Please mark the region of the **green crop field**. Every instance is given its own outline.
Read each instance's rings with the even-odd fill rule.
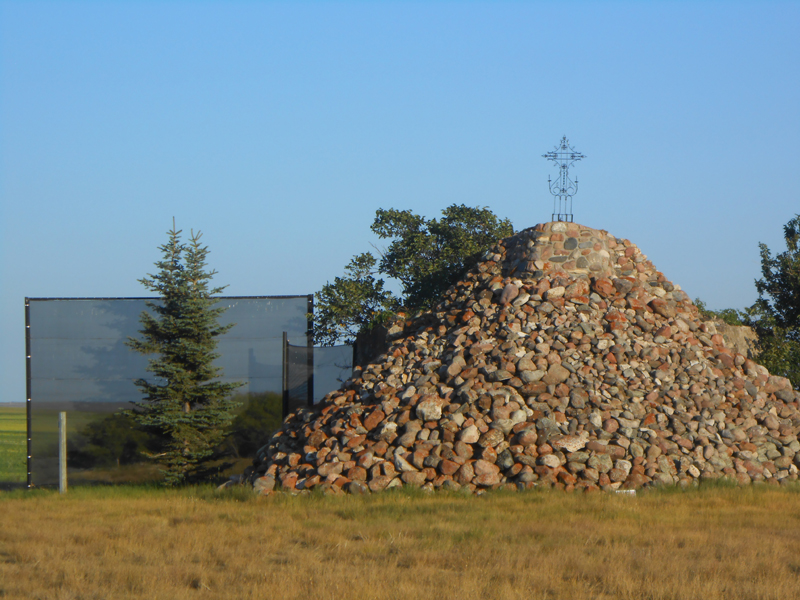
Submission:
[[[26,411],[25,406],[19,407],[0,407],[0,482],[24,482],[27,476],[26,459]]]

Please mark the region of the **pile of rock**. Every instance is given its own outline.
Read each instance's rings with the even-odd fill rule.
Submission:
[[[500,241],[465,278],[449,290],[435,310],[394,326],[390,331],[393,341],[387,353],[354,374],[353,378],[314,407],[290,415],[256,458],[248,478],[262,494],[279,488],[294,491],[321,487],[328,492],[374,492],[402,485],[471,490],[504,487],[556,486],[568,489],[627,489],[660,483],[689,483],[698,479],[728,477],[739,482],[797,480],[800,461],[798,394],[785,378],[771,376],[764,367],[729,349],[712,322],[704,322],[687,295],[658,272],[633,243],[573,223],[545,223]]]

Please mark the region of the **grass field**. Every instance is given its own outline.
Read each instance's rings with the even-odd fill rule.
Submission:
[[[26,437],[27,427],[25,406],[19,407],[0,407],[0,482],[25,482],[27,477],[26,450]]]
[[[51,599],[131,598],[264,598],[399,599],[406,598],[618,600],[770,600],[797,599],[800,588],[800,489],[765,486],[740,489],[716,486],[687,491],[673,489],[646,491],[633,498],[601,493],[584,495],[557,492],[493,493],[480,497],[400,491],[364,497],[255,497],[241,489],[217,495],[212,488],[170,490],[124,487],[76,489],[64,497],[45,491],[0,493],[0,597]]]

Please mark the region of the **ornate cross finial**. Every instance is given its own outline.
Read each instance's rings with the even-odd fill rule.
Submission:
[[[565,135],[561,141],[560,146],[556,146],[554,150],[542,155],[546,159],[551,160],[559,166],[560,170],[557,180],[553,182],[548,175],[548,182],[551,193],[554,197],[554,207],[552,217],[552,221],[573,221],[572,206],[572,197],[578,192],[578,181],[577,176],[573,182],[569,177],[568,171],[570,166],[586,156],[574,150],[569,144],[568,140]]]

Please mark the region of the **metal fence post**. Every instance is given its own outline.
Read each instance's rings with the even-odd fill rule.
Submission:
[[[288,365],[288,333],[284,331],[283,333],[282,350],[282,420],[285,419],[289,412],[289,398]]]
[[[307,378],[307,406],[312,407],[314,403],[314,338],[313,317],[309,317],[307,328],[307,354],[306,358]],[[313,301],[313,295],[308,295],[308,315],[313,315],[314,306]]]
[[[67,491],[67,413],[62,411],[59,415],[59,492],[64,495]]]
[[[26,364],[26,456],[27,484],[29,490],[32,486],[32,476],[31,459],[32,453],[31,402],[31,350],[30,327],[30,300],[26,296],[25,301],[25,332]]]

